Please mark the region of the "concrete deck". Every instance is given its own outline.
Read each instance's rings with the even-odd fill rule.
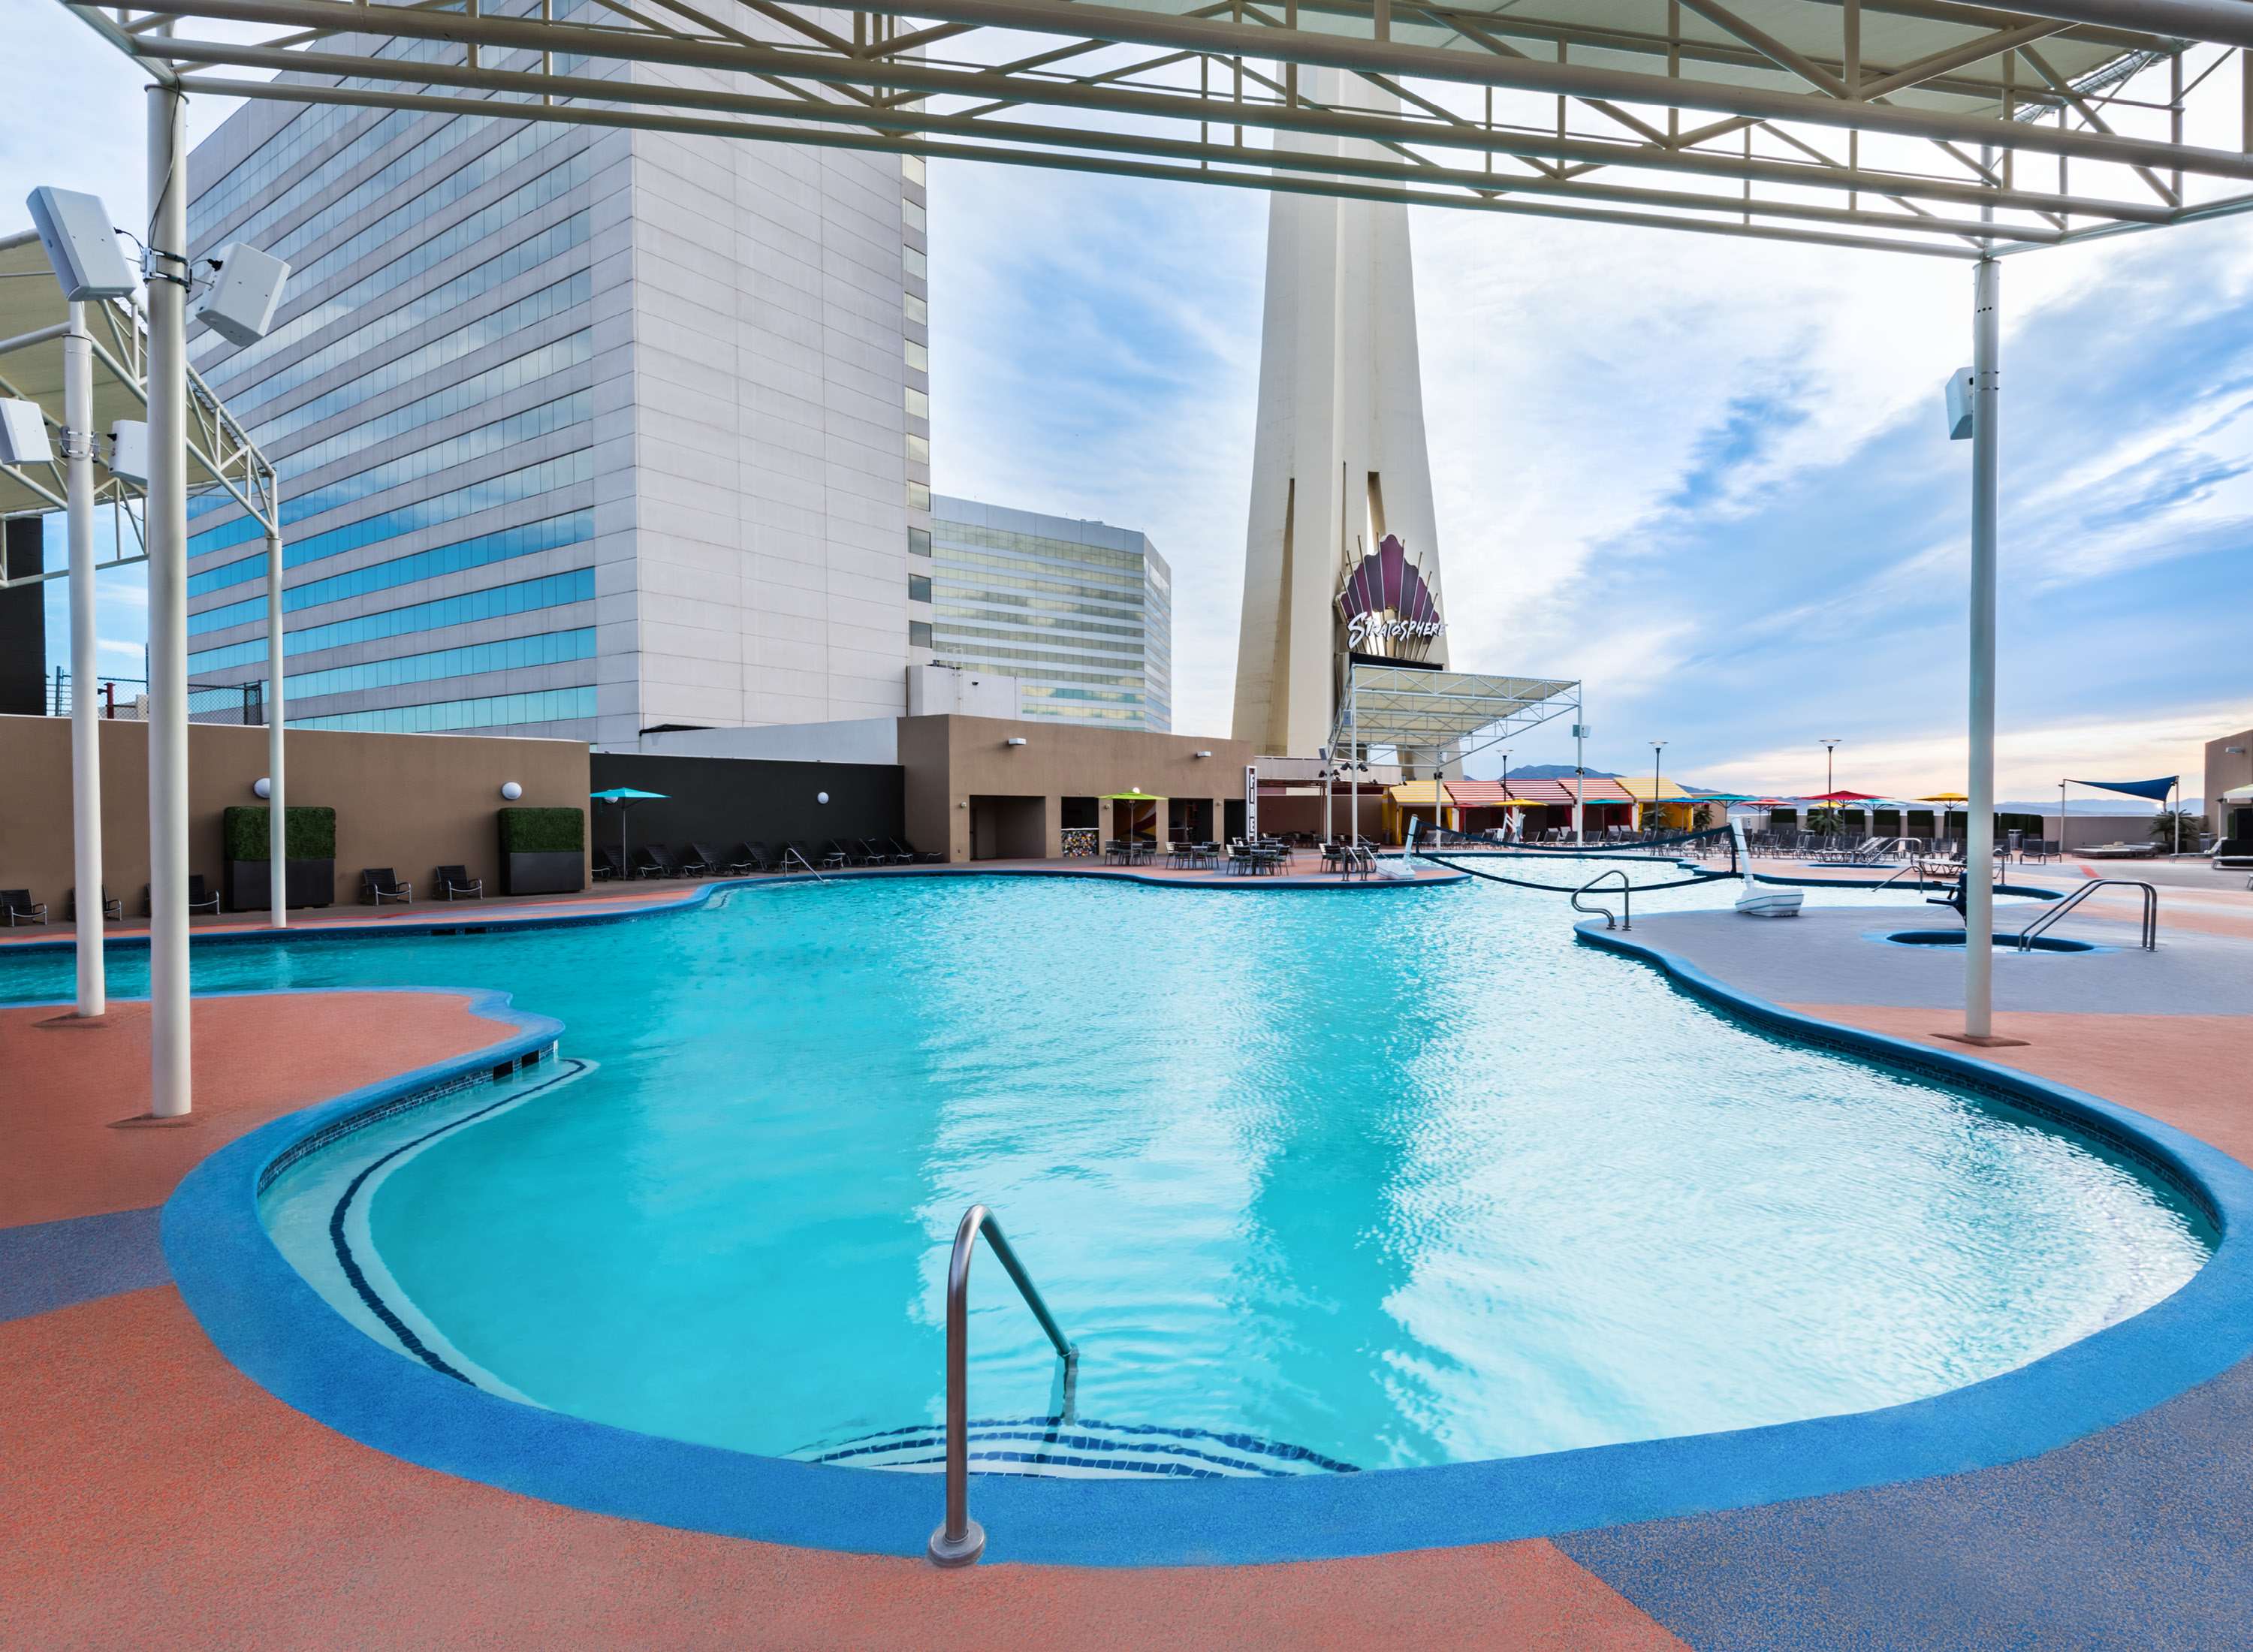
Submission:
[[[211,1348],[169,1285],[150,1207],[192,1162],[261,1120],[394,1070],[490,1047],[506,1032],[454,994],[335,994],[198,1001],[199,1123],[182,1130],[112,1130],[143,1080],[136,1006],[119,1007],[105,1028],[42,1026],[52,1011],[0,1011],[0,1646],[635,1644],[638,1645],[1479,1646],[1505,1648],[2245,1648],[2253,1632],[2253,1361],[2117,1427],[2014,1466],[1783,1504],[1534,1541],[1333,1562],[1140,1572],[999,1565],[948,1575],[911,1562],[778,1548],[638,1524],[543,1503],[407,1465],[317,1426],[253,1385]],[[1998,959],[1998,1031],[2028,1042],[1984,1057],[2103,1094],[2253,1161],[2253,897],[2220,890],[2165,898],[2159,951]],[[1932,914],[1820,910],[1777,924],[1703,913],[1643,917],[1634,932],[1736,988],[1834,1021],[1934,1042],[1960,1011],[1961,955],[1881,945],[1866,932],[1956,921]],[[2063,932],[2110,942],[2133,911],[2090,909]],[[559,903],[554,910],[684,897],[678,884]],[[380,1056],[361,1031],[380,1013]]]

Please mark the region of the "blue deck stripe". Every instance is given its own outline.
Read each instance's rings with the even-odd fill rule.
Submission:
[[[0,1322],[45,1313],[102,1297],[171,1282],[160,1239],[160,1206],[0,1229]]]

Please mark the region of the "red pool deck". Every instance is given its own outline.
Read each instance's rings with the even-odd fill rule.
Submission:
[[[2132,1422],[2023,1465],[1792,1505],[1534,1541],[1320,1563],[1138,1571],[994,1565],[950,1574],[913,1561],[795,1550],[641,1524],[539,1502],[401,1462],[312,1423],[239,1374],[205,1338],[170,1285],[147,1284],[0,1323],[0,1647],[239,1646],[1460,1647],[1463,1648],[2245,1646],[2242,1620],[2224,1614],[2253,1589],[2253,1402],[2246,1366],[2165,1406],[2164,1434],[2205,1454],[2141,1479],[2133,1465],[2165,1456]],[[0,1010],[0,1265],[17,1230],[69,1237],[155,1206],[201,1157],[267,1119],[390,1074],[492,1046],[508,1031],[454,993],[333,993],[198,1000],[198,1123],[180,1129],[113,1129],[145,1086],[145,1009],[120,1005],[101,1028],[53,1025],[53,1010]],[[2253,1161],[2253,1016],[2003,1014],[1997,1030],[2029,1042],[1988,1058],[2114,1098]],[[1944,1007],[1798,1004],[1820,1017],[1924,1041],[1950,1025]],[[2213,903],[2215,922],[2253,938],[2253,898]],[[676,883],[548,907],[681,898]],[[2196,1539],[2164,1534],[2183,1508],[2196,1518]],[[2167,1572],[2170,1542],[2189,1557]]]

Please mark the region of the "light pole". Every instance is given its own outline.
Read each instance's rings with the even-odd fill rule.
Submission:
[[[1826,758],[1826,776],[1825,792],[1826,796],[1835,791],[1833,756],[1836,746],[1843,742],[1839,737],[1823,738],[1818,742],[1825,748]]]
[[[1654,751],[1654,779],[1652,805],[1654,814],[1658,811],[1661,773],[1661,756],[1664,747],[1669,742],[1662,738],[1650,741]]]
[[[1510,826],[1511,814],[1510,792],[1508,784],[1508,766],[1510,753],[1505,750],[1501,753],[1503,823],[1503,834],[1505,842],[1511,837]]]

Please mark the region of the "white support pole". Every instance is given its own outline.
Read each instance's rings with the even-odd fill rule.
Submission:
[[[151,1116],[183,1117],[192,1111],[188,879],[185,325],[186,253],[184,99],[176,89],[157,85],[147,89],[149,241],[147,403],[150,452],[145,513],[148,582],[150,924]]]
[[[1992,1036],[1994,774],[1999,368],[1999,264],[1985,257],[1975,265],[1973,380],[1973,474],[1969,612],[1969,794],[1965,858],[1965,1036],[1977,1040]]]
[[[286,848],[282,585],[282,543],[278,530],[269,530],[266,538],[267,574],[266,577],[268,662],[265,711],[268,723],[269,839],[269,854],[270,927],[287,928]],[[278,488],[269,489],[268,506],[279,521]]]
[[[68,330],[63,339],[69,593],[73,687],[72,743],[76,977],[75,1014],[95,1019],[106,1014],[99,706],[95,686],[99,671],[93,538],[94,516],[92,340],[86,328],[83,303],[68,305]]]
[[[1585,735],[1584,707],[1576,701],[1573,731],[1575,742],[1575,782],[1573,813],[1573,832],[1576,844],[1584,845],[1586,841],[1584,812],[1585,780]]]

